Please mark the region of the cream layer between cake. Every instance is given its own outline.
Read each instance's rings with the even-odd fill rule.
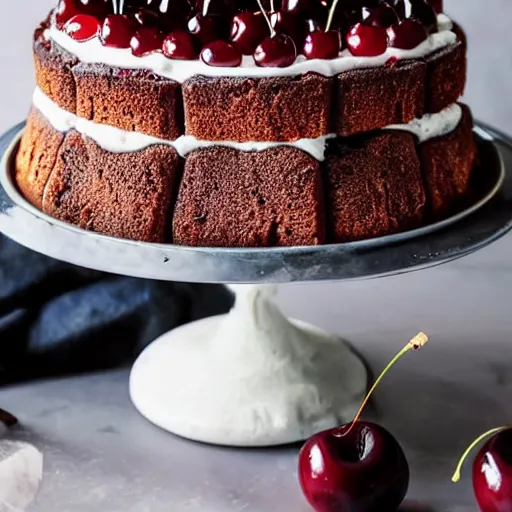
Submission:
[[[336,134],[330,134],[314,139],[301,139],[291,142],[252,142],[212,141],[200,140],[192,136],[184,135],[173,141],[161,139],[137,132],[131,132],[107,125],[101,124],[82,118],[61,108],[37,87],[33,96],[33,104],[55,129],[61,132],[67,132],[73,129],[95,141],[98,145],[107,151],[117,153],[134,152],[153,145],[162,144],[172,146],[181,157],[197,149],[214,146],[220,146],[229,147],[243,151],[261,151],[279,146],[292,146],[309,154],[319,161],[323,161],[326,143],[328,139],[335,138]],[[458,104],[454,104],[438,113],[426,115],[407,124],[387,126],[384,130],[401,130],[413,133],[421,142],[450,133],[458,126],[462,116],[462,109]]]

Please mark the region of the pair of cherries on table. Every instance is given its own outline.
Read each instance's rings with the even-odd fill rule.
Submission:
[[[429,33],[437,30],[437,13],[442,12],[442,0],[412,0],[412,10],[410,18],[405,18],[404,0],[352,0],[340,3],[343,7],[342,16],[338,13],[338,0],[334,0],[329,10],[324,0],[285,0],[280,10],[267,12],[260,0],[252,0],[259,5],[259,10],[246,10],[232,15],[230,31],[225,18],[217,12],[208,14],[209,3],[203,4],[203,11],[187,19],[194,12],[180,6],[187,0],[168,3],[176,8],[175,23],[178,27],[166,34],[158,24],[160,14],[141,7],[135,14],[106,14],[104,0],[92,0],[85,5],[82,0],[60,0],[56,15],[57,23],[73,38],[79,41],[86,41],[98,36],[105,47],[131,48],[133,54],[140,57],[159,51],[171,59],[193,60],[200,56],[201,60],[211,66],[236,67],[241,64],[243,55],[252,55],[257,66],[286,67],[294,63],[299,53],[310,59],[331,59],[339,57],[342,46],[342,21],[347,14],[355,13],[353,21],[362,18],[348,30],[345,45],[353,55],[361,57],[381,55],[389,47],[412,49],[428,38]],[[184,20],[188,26],[182,27]]]
[[[392,360],[376,380],[351,423],[316,434],[305,443],[300,452],[298,472],[300,484],[305,497],[316,512],[392,512],[397,510],[405,497],[409,482],[409,468],[404,452],[392,434],[377,424],[358,420],[363,410],[373,392],[391,367],[407,352],[421,348],[428,342],[427,336],[421,332],[407,344]],[[481,512],[512,512],[512,427],[500,427],[483,434],[472,443],[462,456],[452,479],[456,483],[459,479],[462,465],[473,448],[488,436],[493,436],[480,450],[473,463],[473,485],[476,498]]]

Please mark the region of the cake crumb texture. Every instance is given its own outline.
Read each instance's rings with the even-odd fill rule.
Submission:
[[[461,104],[463,111],[462,119],[455,131],[445,136],[432,139],[420,145],[419,150],[422,162],[427,190],[430,200],[430,206],[434,217],[438,219],[450,214],[457,208],[460,201],[467,197],[470,190],[472,172],[477,162],[477,148],[474,136],[472,132],[473,122],[471,111],[467,106]]]
[[[296,148],[282,147],[259,152],[243,152],[228,148],[216,147],[195,151],[187,157],[174,216],[173,233],[175,243],[193,246],[222,246],[253,247],[307,245],[317,245],[325,242],[324,206],[320,163]]]
[[[53,170],[60,147],[64,139],[64,134],[56,131],[51,124],[33,107],[28,116],[24,134],[21,140],[16,159],[16,180],[18,187],[26,199],[34,206],[41,209],[43,191],[49,176]]]
[[[243,78],[227,78],[195,77],[188,80],[183,84],[183,93],[185,108],[186,133],[200,139],[210,140],[259,141],[293,141],[303,138],[317,138],[330,132],[331,91],[333,79],[310,73],[305,75],[295,77]]]
[[[397,65],[351,71],[337,75],[336,88],[336,95],[335,132],[342,137],[370,131],[394,124],[406,124],[423,115],[425,99],[426,64],[420,60]]]
[[[179,159],[174,149],[166,146],[154,146],[135,153],[114,154],[103,150],[94,142],[75,131],[71,131],[67,134],[58,154],[55,166],[45,187],[42,204],[44,212],[56,218],[88,230],[116,237],[151,242],[161,242],[165,241],[166,225],[178,176]]]
[[[413,228],[421,224],[425,216],[426,196],[422,181],[420,161],[417,154],[414,137],[409,133],[386,132],[368,136],[357,136],[332,143],[326,160],[329,221],[332,241],[338,243],[381,236]]]

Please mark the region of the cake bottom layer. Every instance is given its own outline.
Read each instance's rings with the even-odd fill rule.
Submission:
[[[182,159],[170,145],[155,145],[132,153],[113,153],[101,148],[91,139],[74,130],[64,133],[57,131],[36,108],[30,112],[16,161],[16,182],[21,192],[29,202],[51,216],[89,230],[112,236],[150,242],[166,242],[192,246],[255,247],[310,245],[345,242],[382,236],[415,228],[451,214],[469,194],[471,173],[476,163],[477,153],[470,110],[462,104],[463,114],[460,122],[452,133],[420,143],[412,133],[398,130],[387,130],[328,141],[325,161],[320,162],[299,149],[287,146],[252,152],[217,146],[195,150]]]

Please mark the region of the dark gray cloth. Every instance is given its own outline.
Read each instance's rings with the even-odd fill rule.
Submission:
[[[214,285],[193,285],[123,277],[85,269],[57,261],[28,250],[0,235],[0,384],[29,379],[110,368],[130,363],[146,345],[163,333],[179,325],[200,318],[226,312],[232,304],[232,295],[225,287]]]

